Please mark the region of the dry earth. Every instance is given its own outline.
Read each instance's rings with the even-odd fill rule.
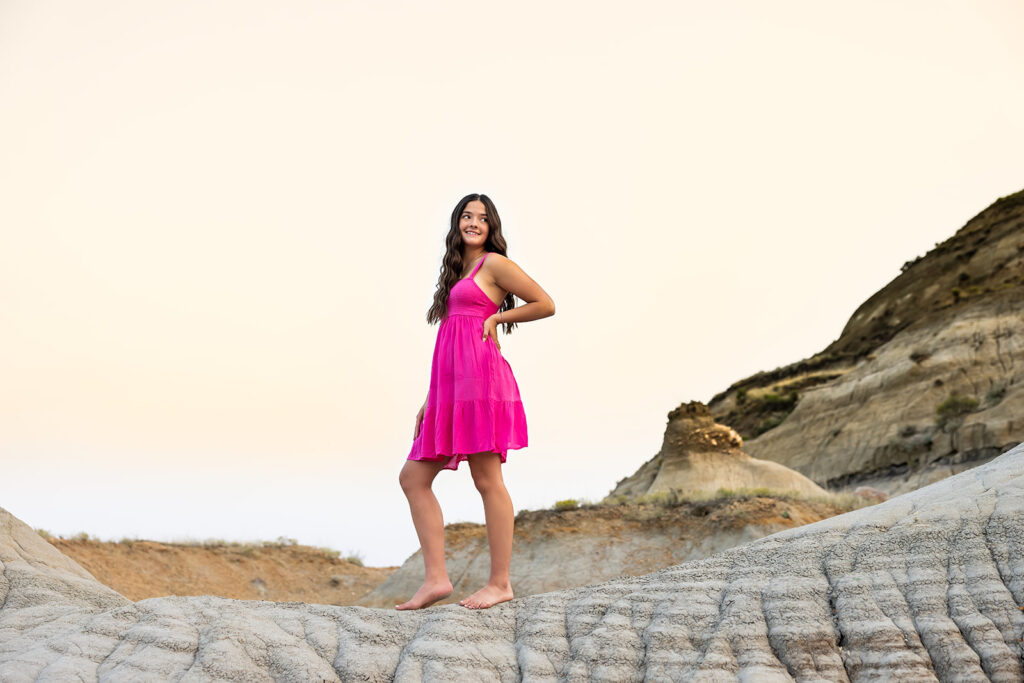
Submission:
[[[97,580],[133,601],[154,597],[208,595],[247,600],[297,601],[347,606],[376,587],[395,571],[396,567],[365,567],[334,557],[320,549],[306,546],[281,544],[229,544],[207,545],[163,543],[149,541],[109,542],[52,538],[50,542],[59,550],[89,571]]]

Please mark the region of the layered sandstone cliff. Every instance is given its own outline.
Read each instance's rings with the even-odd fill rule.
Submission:
[[[815,357],[742,380],[714,398],[709,405],[715,418],[746,435],[745,449],[754,457],[772,460],[802,472],[821,485],[833,487],[866,482],[893,493],[910,490],[989,459],[1024,440],[1024,284],[1024,196],[1024,191],[997,201],[929,253],[906,264],[901,275],[858,308],[836,342]]]

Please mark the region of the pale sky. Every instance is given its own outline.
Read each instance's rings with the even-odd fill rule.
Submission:
[[[568,497],[597,500],[659,450],[667,412],[684,400],[706,400],[740,378],[812,355],[836,338],[856,306],[995,199],[1023,188],[1024,6],[1017,2],[518,2],[0,1],[0,504],[32,526],[67,535],[83,530],[106,539],[272,539],[280,536],[362,554],[369,565],[400,564],[418,545],[397,476],[411,445],[413,418],[426,393],[436,328],[426,324],[451,210],[464,193],[487,192],[498,205],[511,257],[555,299],[557,315],[519,327],[501,342],[524,397],[531,446],[510,453],[504,474],[516,508],[538,508]],[[436,489],[448,522],[484,520],[466,465],[439,475]]]

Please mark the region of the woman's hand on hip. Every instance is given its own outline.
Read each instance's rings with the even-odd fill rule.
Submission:
[[[498,340],[497,328],[498,324],[498,315],[493,315],[485,319],[483,327],[483,335],[482,339],[485,343],[489,336],[494,343],[500,352],[500,344]]]
[[[418,437],[420,432],[421,426],[425,411],[426,403],[420,409],[416,417],[414,432],[414,439]]]

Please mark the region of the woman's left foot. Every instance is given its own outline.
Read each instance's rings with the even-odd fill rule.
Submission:
[[[499,603],[511,600],[514,596],[510,585],[503,587],[488,584],[483,588],[460,601],[459,604],[470,609],[481,609],[488,608]]]

